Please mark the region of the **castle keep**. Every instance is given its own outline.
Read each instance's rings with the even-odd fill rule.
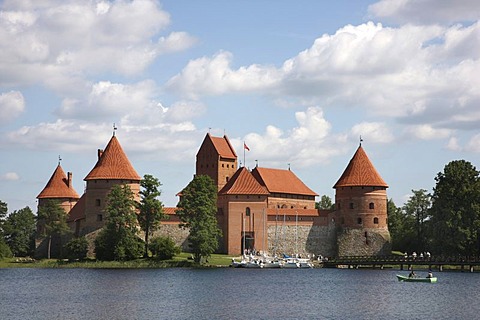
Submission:
[[[330,210],[315,209],[315,199],[318,195],[307,186],[290,170],[256,167],[251,170],[238,166],[236,153],[227,137],[214,137],[207,133],[196,156],[196,175],[209,175],[218,188],[217,215],[218,224],[223,233],[219,251],[235,256],[249,249],[277,254],[285,253],[289,254],[334,256],[357,255],[378,255],[390,253],[390,237],[387,224],[387,185],[376,170],[360,144],[345,170],[333,187],[335,191],[335,207]],[[104,150],[98,150],[98,162],[85,178],[86,184],[85,192],[80,198],[71,185],[72,173],[67,176],[59,164],[46,186],[39,195],[39,207],[48,199],[60,200],[62,206],[68,215],[68,223],[76,235],[92,236],[105,224],[104,208],[107,194],[113,185],[128,185],[139,200],[140,179],[114,134]],[[175,215],[175,208],[164,208],[170,219],[164,221],[158,233],[169,236],[184,249],[188,248],[186,241],[189,232],[179,228],[179,219]]]

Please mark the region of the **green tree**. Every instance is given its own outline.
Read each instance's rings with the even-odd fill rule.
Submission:
[[[1,237],[0,240],[0,259],[8,258],[12,257],[12,253],[9,247]]]
[[[315,203],[315,207],[316,209],[329,210],[334,209],[334,205],[331,198],[330,197],[326,195],[322,195],[320,201]]]
[[[414,250],[416,251],[423,252],[427,250],[426,246],[427,244],[427,225],[430,218],[429,213],[431,205],[431,195],[427,193],[427,190],[423,189],[418,190],[412,190],[413,195],[409,199],[404,205],[403,209],[405,213],[406,217],[410,218],[410,221],[414,221],[415,246]]]
[[[194,256],[194,260],[197,264],[202,262],[202,257],[207,258],[218,248],[218,240],[221,235],[221,231],[218,227],[218,223],[216,217],[217,188],[211,178],[205,175],[197,175],[194,178],[182,192],[180,200],[177,206],[178,207],[177,214],[183,223],[179,226],[189,228],[190,233],[188,239]]]
[[[8,208],[7,203],[0,200],[0,235],[2,238],[4,233],[3,226],[6,220],[8,213]]]
[[[65,246],[66,256],[67,259],[72,260],[81,260],[86,258],[87,257],[88,249],[88,242],[86,238],[84,237],[77,237],[79,238],[74,238],[69,241]]]
[[[467,255],[480,253],[480,182],[479,173],[476,169],[470,162],[463,160],[455,160],[446,165],[443,172],[438,173],[435,179],[436,183],[432,197],[431,219],[432,251],[443,254],[449,255],[460,254]]]
[[[144,257],[147,258],[148,256],[149,238],[153,233],[156,230],[160,227],[160,221],[164,216],[162,203],[158,198],[161,194],[158,188],[162,185],[161,184],[158,179],[150,175],[145,175],[141,182],[142,189],[140,192],[141,199],[138,205],[139,213],[137,217],[140,227],[145,234],[144,239],[145,244]]]
[[[406,252],[410,252],[415,250],[415,233],[414,231],[415,221],[413,216],[407,215],[404,212],[401,207],[397,207],[391,198],[387,203],[388,226],[392,241],[392,248],[399,251]]]
[[[71,231],[66,221],[67,216],[64,210],[60,205],[58,201],[52,200],[47,200],[45,204],[39,207],[38,214],[38,222],[40,226],[40,237],[48,238],[47,258],[50,260],[51,256],[52,238],[58,238],[61,244],[62,237],[72,232]]]
[[[136,205],[132,191],[128,185],[115,185],[111,190],[107,197],[107,203],[105,208],[106,222],[104,227],[100,232],[95,240],[95,250],[97,259],[110,261],[115,260],[130,260],[138,258],[141,254],[143,246],[142,240],[137,237],[137,219],[135,209]]]
[[[15,256],[28,256],[33,254],[35,247],[36,216],[28,206],[25,208],[15,211],[8,216],[4,225],[4,230],[6,242]]]
[[[181,250],[170,237],[158,237],[153,239],[149,247],[152,253],[157,259],[161,260],[165,260],[170,259],[181,252]]]

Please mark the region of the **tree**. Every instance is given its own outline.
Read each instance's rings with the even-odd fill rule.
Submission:
[[[3,226],[6,220],[8,212],[8,208],[7,203],[0,200],[0,236],[4,237],[3,236]]]
[[[406,216],[410,218],[414,221],[415,243],[415,250],[422,252],[426,251],[427,237],[427,230],[426,225],[430,218],[429,214],[429,210],[431,206],[431,195],[427,193],[427,190],[423,189],[418,190],[412,190],[413,195],[409,199],[405,204],[403,208]]]
[[[6,243],[8,244],[12,252],[16,256],[28,256],[33,254],[35,247],[35,239],[36,221],[35,216],[31,209],[28,207],[15,211],[8,216],[4,225]]]
[[[320,201],[315,203],[315,207],[316,209],[329,210],[334,209],[334,205],[331,198],[330,197],[326,195],[322,195]]]
[[[141,182],[141,187],[143,188],[140,192],[141,200],[138,204],[139,213],[137,217],[140,227],[145,234],[144,241],[145,242],[144,257],[148,257],[149,238],[153,233],[153,232],[159,228],[161,219],[164,217],[162,202],[157,198],[162,194],[158,189],[161,185],[158,179],[150,175],[145,175]]]
[[[106,222],[104,227],[95,240],[95,250],[97,259],[110,261],[113,260],[130,260],[138,258],[141,254],[143,246],[141,239],[137,237],[137,219],[135,209],[136,205],[132,191],[128,185],[114,185],[107,197],[107,203],[105,208]]]
[[[52,200],[47,200],[45,204],[39,207],[38,214],[38,222],[41,227],[40,230],[40,236],[48,238],[47,258],[50,260],[51,256],[52,238],[58,238],[61,244],[61,237],[71,233],[71,231],[66,221],[66,214],[64,210],[60,205],[58,201]]]
[[[217,188],[211,178],[205,175],[197,175],[194,178],[182,192],[177,208],[177,214],[183,223],[179,227],[189,228],[190,231],[188,239],[194,256],[194,260],[197,264],[202,262],[202,257],[208,258],[218,247],[218,238],[221,237],[221,231],[218,227],[216,216]]]
[[[431,233],[433,249],[434,253],[440,253],[448,255],[459,254],[467,255],[480,253],[480,180],[479,173],[476,169],[470,162],[463,160],[455,160],[446,165],[443,172],[438,173],[435,179],[436,183],[432,197],[431,220]]]
[[[165,260],[173,258],[177,253],[178,255],[181,251],[180,249],[170,237],[158,237],[153,239],[149,247],[152,253],[157,259],[161,260]]]
[[[88,249],[88,242],[86,238],[84,237],[77,237],[79,238],[74,238],[69,241],[65,246],[66,252],[66,257],[70,260],[81,260],[86,258],[87,257]]]

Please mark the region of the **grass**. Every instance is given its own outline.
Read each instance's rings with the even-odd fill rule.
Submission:
[[[191,257],[191,253],[182,253],[169,260],[159,261],[152,259],[139,259],[128,261],[98,261],[93,259],[89,259],[82,261],[74,261],[72,262],[64,260],[48,259],[36,260],[29,262],[19,258],[11,258],[0,260],[0,268],[104,268],[108,269],[121,268],[139,269],[146,268],[163,268],[182,267],[187,268],[220,267],[226,267],[230,265],[232,257],[224,254],[213,254],[208,258],[208,262],[206,264],[200,265],[195,264]]]

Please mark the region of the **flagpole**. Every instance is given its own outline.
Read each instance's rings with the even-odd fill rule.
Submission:
[[[245,148],[246,150],[245,145],[245,140],[244,142],[243,148],[244,158],[243,156],[244,160],[244,167],[246,167],[245,156]]]

